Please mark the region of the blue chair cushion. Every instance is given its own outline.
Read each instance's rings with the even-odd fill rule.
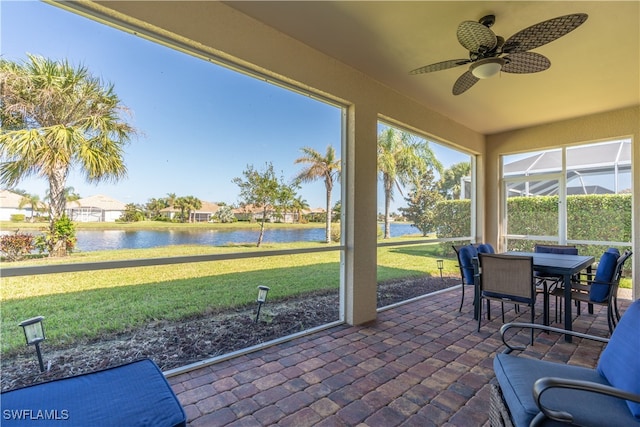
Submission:
[[[495,251],[492,245],[488,243],[483,243],[485,244],[480,244],[477,249],[477,252],[480,253],[488,253],[493,254],[496,252]]]
[[[3,414],[2,426],[18,426],[31,425],[35,426],[102,427],[122,426],[135,427],[186,427],[186,415],[176,396],[158,367],[150,358],[138,361],[104,370],[30,386],[3,393],[1,397]]]
[[[597,283],[592,283],[590,288],[589,295],[590,300],[597,302],[601,302],[605,301],[609,293],[610,286],[608,284],[613,278],[617,262],[619,256],[614,252],[604,252],[599,262],[598,268],[597,268],[594,280]]]
[[[640,395],[640,358],[637,354],[640,350],[640,300],[636,300],[633,304],[628,307],[614,331],[609,342],[602,353],[596,370],[607,379],[609,383],[615,387]],[[626,401],[632,414],[640,420],[640,403]]]
[[[464,284],[470,285],[474,284],[474,272],[472,263],[472,259],[478,256],[478,252],[475,246],[471,245],[468,245],[461,248],[459,252],[459,259],[463,275],[463,280]]]
[[[540,253],[564,254],[569,255],[578,255],[578,249],[575,247],[566,246],[544,245],[536,245],[533,252]],[[544,277],[555,280],[559,280],[563,279],[563,275],[551,275],[541,274],[535,271],[534,272],[534,276],[539,277]]]
[[[530,422],[539,412],[533,396],[533,385],[537,379],[544,377],[556,377],[589,381],[605,385],[610,385],[605,377],[601,376],[596,370],[578,366],[539,360],[507,354],[497,354],[494,360],[493,367],[505,401],[510,411],[515,426],[529,426]],[[543,394],[543,404],[552,409],[569,411],[574,416],[574,425],[607,426],[620,426],[637,425],[624,400],[604,395],[577,390],[559,389],[551,389]],[[543,425],[560,425],[552,423]]]
[[[565,247],[543,246],[538,245],[534,248],[536,253],[544,253],[561,254],[574,255],[578,255],[578,249],[574,247]]]

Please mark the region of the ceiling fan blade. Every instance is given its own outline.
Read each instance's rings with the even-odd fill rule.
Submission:
[[[464,21],[458,26],[457,33],[457,37],[460,44],[472,53],[482,53],[491,51],[497,46],[497,38],[493,31],[486,26],[478,22],[472,21]]]
[[[463,93],[474,85],[479,79],[472,74],[471,71],[467,71],[461,75],[457,80],[454,85],[452,91],[453,95],[459,95]]]
[[[533,73],[543,71],[549,68],[551,64],[549,59],[543,55],[533,52],[522,52],[516,53],[503,57],[509,62],[502,67],[501,71],[509,73]]]
[[[520,31],[507,39],[503,48],[503,53],[512,53],[523,52],[537,48],[565,35],[577,28],[587,20],[588,15],[583,13],[577,13],[563,16],[544,21]]]
[[[426,73],[443,70],[456,67],[471,62],[469,59],[452,59],[454,60],[449,60],[436,63],[424,66],[410,71],[410,74],[419,74]]]

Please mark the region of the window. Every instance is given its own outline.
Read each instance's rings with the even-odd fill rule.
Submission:
[[[535,241],[575,245],[598,258],[604,248],[611,246],[627,248],[631,243],[631,139],[618,140],[567,147],[562,149],[503,156],[503,177],[505,197],[503,207],[506,219],[503,230],[503,236],[510,250],[522,249],[531,250]]]

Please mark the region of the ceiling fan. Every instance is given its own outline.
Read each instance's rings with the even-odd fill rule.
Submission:
[[[490,28],[495,22],[495,15],[486,15],[478,21],[464,21],[458,26],[457,37],[460,44],[469,51],[469,59],[453,59],[428,65],[412,70],[409,74],[420,74],[443,70],[463,65],[470,64],[469,69],[458,78],[453,87],[453,95],[460,95],[469,89],[480,79],[485,79],[491,77],[501,71],[509,73],[523,74],[543,71],[549,68],[551,64],[548,58],[543,55],[528,51],[546,44],[571,32],[587,20],[588,15],[583,13],[578,13],[558,17],[538,23],[518,32],[506,40],[502,37],[496,36]]]

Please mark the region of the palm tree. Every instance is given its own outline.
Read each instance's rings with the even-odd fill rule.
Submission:
[[[104,85],[100,79],[93,77],[83,65],[75,68],[67,61],[54,61],[37,56],[29,55],[27,60],[21,63],[0,59],[0,117],[2,124],[0,135],[0,182],[12,187],[23,179],[35,175],[48,180],[50,200],[49,207],[51,236],[55,235],[55,223],[63,218],[66,206],[64,190],[70,169],[76,167],[83,172],[88,182],[116,181],[126,176],[127,169],[124,163],[124,146],[136,132],[120,115],[127,110],[121,103],[111,84]],[[50,256],[66,256],[65,240],[57,239],[52,242]]]
[[[302,211],[309,208],[310,206],[306,200],[301,197],[303,196],[299,196],[295,198],[294,198],[293,202],[292,207],[296,213],[297,221],[298,223],[302,222]]]
[[[145,211],[147,215],[148,219],[157,219],[160,215],[160,211],[168,206],[166,199],[160,198],[159,199],[155,198],[151,198],[145,205]]]
[[[41,210],[44,205],[40,200],[39,195],[26,193],[23,194],[18,206],[19,209],[21,209],[25,206],[30,206],[31,208],[30,222],[34,222],[34,212]]]
[[[462,191],[462,187],[461,182],[462,178],[470,176],[471,168],[471,162],[461,162],[453,165],[448,168],[443,172],[439,185],[442,196],[448,199],[459,199]]]
[[[296,164],[301,163],[305,163],[309,165],[299,173],[296,178],[302,182],[311,182],[320,179],[324,180],[326,191],[326,223],[325,227],[326,243],[331,243],[331,197],[334,181],[339,180],[341,167],[340,160],[336,158],[335,148],[329,145],[324,156],[314,149],[309,147],[305,147],[300,150],[305,154],[303,156],[295,160]]]
[[[202,203],[201,200],[193,196],[186,196],[182,197],[177,197],[174,201],[174,206],[181,211],[180,217],[182,222],[193,222],[192,212],[193,212],[202,207]]]
[[[71,186],[64,188],[63,193],[66,203],[79,200],[81,198],[80,194],[75,192],[75,188]],[[46,190],[45,196],[44,200],[51,202],[50,190]]]
[[[276,212],[279,216],[282,221],[286,223],[289,211],[293,208],[296,192],[299,188],[299,182],[294,182],[289,185],[281,185],[277,199]]]
[[[429,166],[441,171],[442,166],[433,153],[426,141],[416,141],[411,134],[391,128],[387,128],[378,135],[377,148],[377,159],[378,167],[383,183],[385,202],[384,225],[384,239],[390,238],[390,205],[393,200],[394,186],[402,193],[402,186],[413,184],[417,186],[420,177]]]
[[[176,200],[177,199],[177,195],[174,193],[167,193],[167,197],[165,198],[167,206],[173,208]]]

